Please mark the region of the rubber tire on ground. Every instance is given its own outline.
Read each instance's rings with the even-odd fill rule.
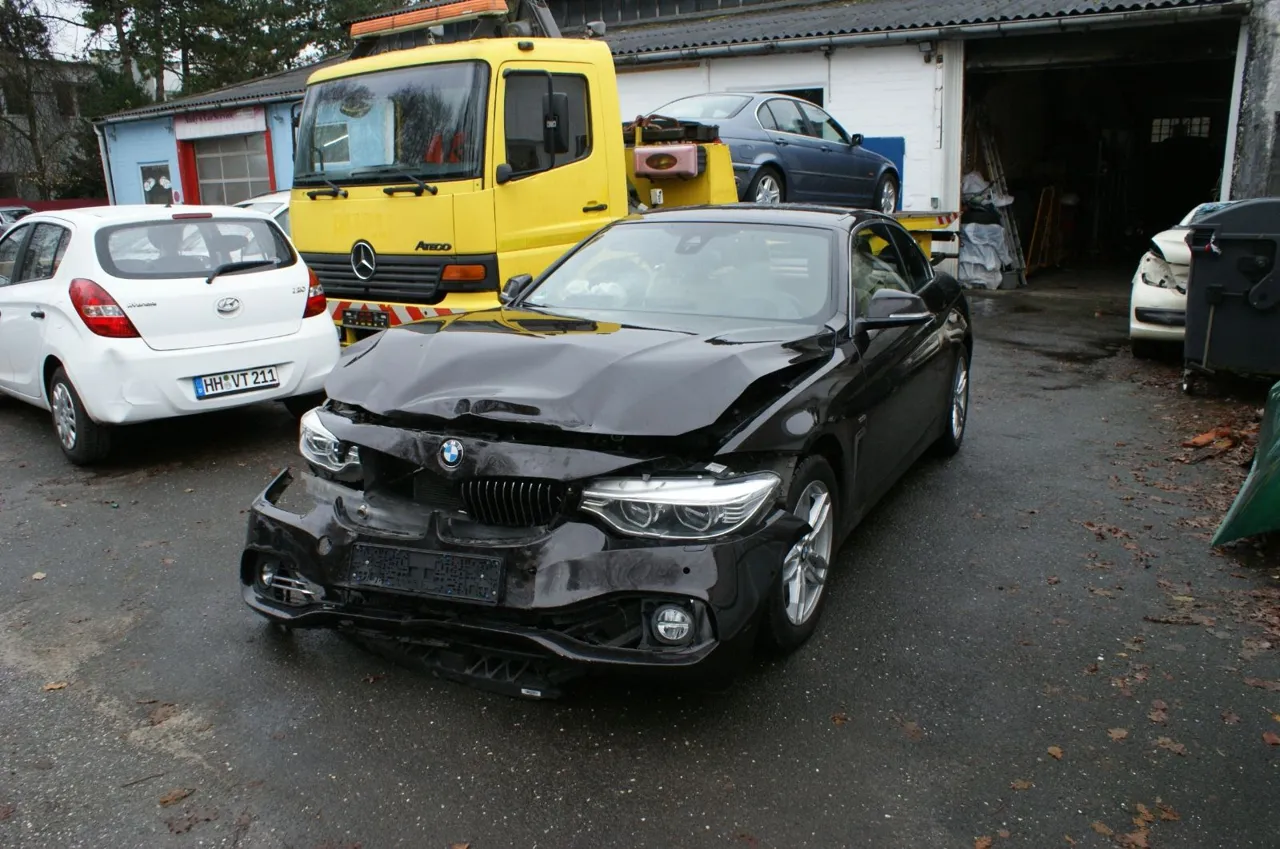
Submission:
[[[967,430],[968,418],[971,411],[971,364],[972,360],[970,352],[967,346],[961,346],[959,357],[965,358],[968,377],[966,388],[966,417],[965,426],[958,438],[953,434],[949,414],[946,429],[933,446],[936,454],[941,457],[948,457],[956,455],[959,451],[963,443],[964,435]],[[950,372],[952,376],[948,384],[947,409],[950,414],[954,400],[954,384],[955,366],[954,363]]]
[[[871,209],[878,212],[882,211],[881,199],[884,188],[887,183],[892,182],[896,190],[898,199],[900,200],[900,186],[894,176],[889,173],[885,173],[877,183],[872,199],[872,204]],[[894,203],[896,208],[897,202]]]
[[[785,610],[785,598],[781,565],[764,609],[760,637],[766,648],[776,654],[787,654],[796,650],[812,636],[819,622],[829,594],[829,588],[825,588],[808,620],[797,626],[790,621]],[[834,532],[839,527],[840,507],[835,475],[826,460],[822,456],[814,455],[803,459],[795,471],[786,500],[786,508],[793,512],[801,494],[812,481],[820,480],[827,486],[831,501],[831,519],[834,523],[832,561],[836,558],[839,534]],[[827,579],[828,583],[834,571],[833,562],[828,568]]]
[[[1130,346],[1132,354],[1135,359],[1153,359],[1159,356],[1160,351],[1158,343],[1151,339],[1130,339]]]
[[[780,192],[779,203],[787,203],[787,186],[779,171],[771,166],[762,166],[757,172],[750,183],[744,196],[744,203],[755,203],[756,191],[764,175],[769,174],[777,181]]]
[[[58,437],[55,423],[55,437],[67,458],[75,465],[84,466],[91,465],[106,458],[110,452],[111,435],[110,428],[93,421],[88,414],[75,387],[63,368],[59,366],[50,379],[47,389],[52,417],[54,389],[59,383],[63,384],[69,392],[75,412],[77,437],[75,445],[71,449],[67,449]]]
[[[299,419],[308,411],[323,404],[327,398],[324,392],[289,397],[283,400],[284,406],[295,419]]]

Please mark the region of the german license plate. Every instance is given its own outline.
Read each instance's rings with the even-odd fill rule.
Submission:
[[[343,310],[343,325],[348,327],[384,329],[389,327],[389,314],[383,310],[353,309]]]
[[[259,390],[280,387],[280,380],[276,366],[268,366],[257,368],[196,377],[193,379],[196,399],[203,399]]]
[[[496,605],[498,601],[503,577],[503,560],[497,557],[430,551],[357,543],[352,550],[347,585]]]

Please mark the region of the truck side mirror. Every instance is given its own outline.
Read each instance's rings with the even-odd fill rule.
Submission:
[[[531,284],[533,279],[532,275],[526,274],[521,274],[509,278],[503,286],[499,294],[499,299],[502,304],[507,304],[513,301]]]
[[[569,152],[568,127],[568,114],[569,110],[568,95],[563,92],[549,92],[542,97],[542,107],[544,119],[544,131],[543,146],[546,153],[552,156]]]

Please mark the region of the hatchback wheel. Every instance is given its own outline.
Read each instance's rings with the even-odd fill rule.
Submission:
[[[76,465],[90,465],[105,458],[110,450],[110,429],[93,421],[85,410],[78,393],[63,368],[59,367],[53,374],[48,387],[48,395],[53,422],[60,446],[69,460]]]
[[[829,576],[836,538],[836,528],[839,516],[834,473],[823,457],[813,456],[804,460],[797,469],[786,503],[791,512],[809,522],[810,529],[787,553],[767,606],[764,637],[771,646],[784,652],[793,651],[809,639],[816,628],[825,598],[825,586]]]
[[[748,189],[747,198],[754,203],[761,204],[775,205],[785,202],[785,191],[782,179],[772,168],[764,167],[759,170]]]

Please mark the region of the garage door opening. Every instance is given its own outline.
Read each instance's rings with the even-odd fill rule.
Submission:
[[[1117,283],[1124,286],[1151,236],[1178,223],[1196,204],[1219,200],[1231,104],[1238,25],[1229,21],[1221,25],[1175,26],[970,43],[966,65],[966,116],[982,119],[1000,156],[1031,282],[1058,269],[1114,269]],[[975,132],[966,134],[964,168],[985,171]]]

